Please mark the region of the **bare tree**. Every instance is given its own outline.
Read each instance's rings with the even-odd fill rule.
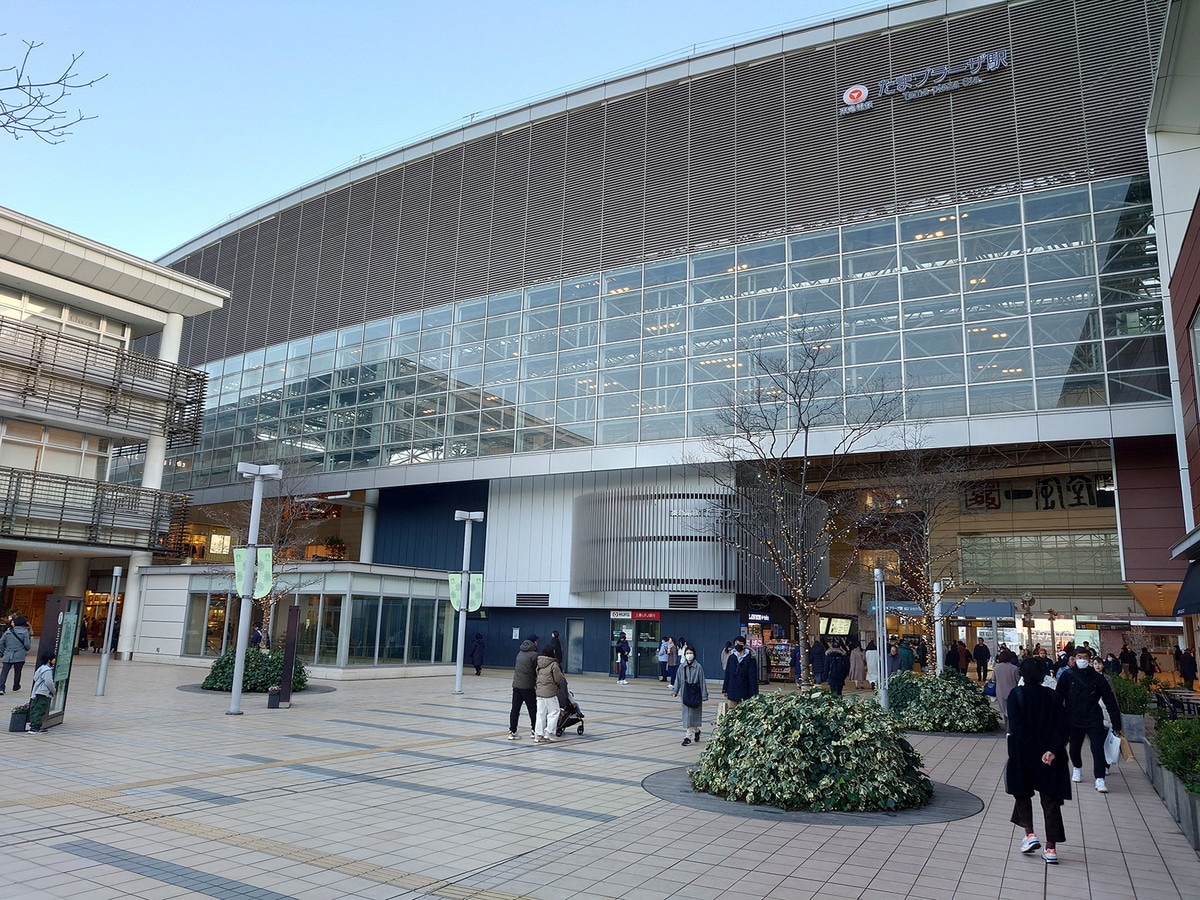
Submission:
[[[801,651],[800,683],[813,683],[809,662],[810,630],[815,613],[838,597],[838,587],[858,573],[854,557],[832,551],[854,536],[855,518],[848,507],[853,495],[838,485],[840,470],[871,435],[898,418],[900,398],[893,387],[867,375],[847,390],[843,384],[839,341],[830,328],[805,327],[792,333],[790,348],[743,348],[737,352],[736,369],[740,374],[731,404],[717,413],[703,440],[709,461],[695,464],[729,497],[727,514],[713,517],[718,538],[737,554],[743,581],[756,581],[761,593],[780,596],[790,610]]]
[[[74,69],[84,54],[72,54],[70,61],[62,70],[51,70],[45,74],[34,74],[31,62],[34,52],[43,46],[41,42],[23,41],[25,48],[18,62],[11,66],[0,68],[0,130],[6,131],[16,139],[33,134],[46,143],[58,144],[69,134],[71,127],[96,116],[85,116],[82,111],[70,112],[63,104],[73,91],[93,86],[106,76],[87,78],[78,74]]]

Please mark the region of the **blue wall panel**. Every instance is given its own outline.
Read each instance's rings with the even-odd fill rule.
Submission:
[[[374,560],[381,564],[456,571],[461,571],[465,524],[454,520],[455,510],[487,511],[488,482],[479,481],[436,485],[424,485],[381,489],[378,513]],[[472,531],[471,571],[483,572],[487,522],[483,523],[474,525]]]

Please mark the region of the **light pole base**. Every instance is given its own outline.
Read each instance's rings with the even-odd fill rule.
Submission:
[[[227,710],[224,715],[233,716],[239,716],[245,714],[240,710],[237,711]]]

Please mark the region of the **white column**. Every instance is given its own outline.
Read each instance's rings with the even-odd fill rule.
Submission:
[[[68,562],[66,580],[61,592],[66,596],[82,598],[86,591],[91,565],[91,559],[80,557],[71,557]]]
[[[367,563],[374,563],[374,549],[377,521],[377,513],[380,491],[376,489],[367,489],[365,493],[365,503],[363,509],[363,517],[360,541],[360,562]]]

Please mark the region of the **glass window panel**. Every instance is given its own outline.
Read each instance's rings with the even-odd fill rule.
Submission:
[[[558,335],[557,330],[549,330],[530,334],[524,335],[522,345],[522,354],[531,355],[554,352],[558,345]]]
[[[902,248],[901,254],[902,268],[907,271],[946,266],[959,262],[959,247],[957,238],[951,237],[935,240],[928,240],[906,245]]]
[[[962,236],[962,257],[964,261],[999,259],[1022,255],[1024,251],[1024,238],[1020,228],[1007,228],[976,234]]]
[[[595,322],[581,325],[571,326],[560,329],[558,344],[560,351],[577,351],[583,348],[591,348],[591,355],[595,356],[595,346],[598,340],[599,330]]]
[[[736,269],[735,248],[731,247],[690,254],[691,278],[698,278],[725,273],[733,273]]]
[[[649,413],[654,414],[685,410],[685,388],[680,386],[678,382],[683,382],[681,377],[671,386],[656,388],[652,390],[643,390],[641,394],[641,411],[643,415]]]
[[[1028,312],[1028,305],[1025,288],[1020,288],[969,294],[964,295],[965,321],[974,321],[1001,316],[1025,316]]]
[[[599,299],[590,299],[564,304],[560,307],[560,325],[565,326],[575,325],[595,321],[599,316]]]
[[[599,399],[598,414],[599,419],[615,419],[638,414],[640,407],[639,396],[635,391],[617,394],[607,393]]]
[[[381,641],[380,654],[380,662],[399,664],[404,662],[404,653],[406,641],[408,610],[408,598],[384,597],[382,601],[380,628]]]
[[[535,426],[553,422],[556,411],[556,405],[552,400],[538,403],[522,404],[517,411],[517,423],[522,426]]]
[[[597,423],[596,436],[596,444],[601,445],[608,445],[626,443],[636,443],[638,439],[638,418],[630,418],[613,421],[601,421]]]
[[[914,388],[938,386],[961,385],[965,383],[964,364],[963,356],[959,356],[928,359],[906,359],[904,366],[905,388]]]
[[[1038,376],[1062,375],[1080,373],[1103,372],[1103,362],[1102,345],[1098,342],[1035,347],[1034,352],[1035,369]]]
[[[526,428],[518,430],[516,437],[516,449],[518,453],[529,452],[547,451],[553,449],[554,433],[555,429],[548,427],[541,427],[537,428]]]
[[[740,272],[737,277],[738,294],[742,296],[767,292],[779,291],[786,287],[787,276],[785,267],[781,265],[773,268],[756,269]]]
[[[719,328],[692,332],[689,338],[689,349],[690,355],[710,355],[716,353],[726,354],[732,352],[736,346],[736,339],[734,334],[730,329]]]
[[[907,419],[933,419],[962,416],[966,416],[966,390],[962,387],[947,388],[906,392],[904,396],[906,415]]]
[[[736,309],[734,301],[730,300],[721,302],[711,303],[690,307],[689,312],[690,328],[696,330],[721,326],[731,326],[735,323]]]
[[[1100,263],[1101,272],[1105,274],[1124,271],[1143,270],[1157,271],[1158,263],[1157,242],[1155,237],[1148,237],[1135,240],[1096,246],[1096,256]]]
[[[901,242],[922,241],[929,241],[958,234],[957,211],[952,208],[901,215],[898,221]]]
[[[732,401],[732,389],[729,383],[725,381],[711,381],[706,383],[693,385],[688,390],[688,396],[689,408],[694,409],[725,408],[729,406]]]
[[[755,322],[786,317],[788,313],[787,294],[781,291],[776,293],[762,293],[751,296],[744,296],[738,302],[738,322]]]
[[[738,331],[738,339],[745,344],[759,348],[770,346],[782,346],[787,344],[789,335],[788,323],[783,319],[775,319],[766,322],[752,323],[739,326]]]
[[[461,323],[481,320],[486,317],[487,309],[487,297],[481,297],[457,302],[454,307],[454,322]]]
[[[1170,391],[1170,382],[1168,370],[1164,369],[1110,375],[1108,382],[1111,404],[1143,403],[1169,401],[1171,396]]]
[[[883,333],[896,331],[899,327],[899,306],[896,302],[853,310],[847,309],[844,315],[844,332],[846,336]]]
[[[1105,341],[1106,362],[1110,371],[1129,370],[1166,366],[1168,362],[1166,342],[1162,335],[1111,339]]]
[[[1071,281],[1056,282],[1031,286],[1029,291],[1031,309],[1035,313],[1065,311],[1075,309],[1086,309],[1094,307],[1097,302],[1096,282],[1092,279],[1080,279]]]
[[[731,345],[728,353],[724,354],[701,357],[692,359],[689,364],[689,380],[693,383],[713,381],[726,382],[736,374],[736,356]]]
[[[554,438],[554,449],[567,449],[579,447],[589,447],[595,445],[595,437],[596,427],[594,423],[587,422],[585,423],[573,423],[568,426],[561,425],[555,429]]]
[[[847,279],[856,278],[865,278],[894,273],[898,268],[898,251],[894,246],[885,249],[848,253],[842,257],[843,271],[843,277]]]
[[[1091,243],[1093,238],[1090,217],[1083,216],[1074,218],[1027,225],[1025,232],[1026,249],[1030,252],[1041,252],[1076,247]]]
[[[846,391],[851,394],[875,391],[898,389],[903,381],[900,363],[882,363],[871,365],[847,365],[845,369],[845,379]],[[830,381],[831,386],[836,385],[836,381]]]
[[[820,231],[793,236],[788,239],[790,259],[794,262],[828,256],[837,256],[840,252],[840,242],[838,229],[832,228]]]
[[[554,400],[556,380],[551,377],[538,380],[530,380],[522,381],[519,386],[519,396],[521,405],[541,401]]]
[[[1135,176],[1117,178],[1094,182],[1091,186],[1094,207],[1098,210],[1118,209],[1127,206],[1133,206],[1150,203],[1152,198],[1149,177],[1143,173]]]
[[[453,308],[449,305],[444,305],[427,308],[422,311],[422,330],[426,331],[433,328],[438,328],[449,326],[452,322],[452,316]],[[361,335],[357,342],[361,343]]]
[[[826,312],[839,310],[841,306],[841,286],[836,284],[801,289],[789,290],[789,300],[791,312],[795,314],[803,314],[811,312]],[[852,287],[857,291],[871,291],[870,282],[864,281],[857,281],[846,287]]]
[[[378,597],[365,597],[355,595],[352,600],[351,620],[349,637],[348,660],[349,665],[362,664],[374,665],[376,661],[379,623],[380,601]]]
[[[1095,270],[1091,247],[1043,253],[1032,254],[1027,258],[1030,283],[1072,278],[1094,274]]]
[[[969,389],[969,411],[971,415],[986,415],[1025,411],[1033,409],[1033,393],[1031,384],[1023,382],[993,384],[972,384]]]
[[[519,372],[519,365],[517,360],[506,360],[487,363],[484,369],[484,376],[483,385],[488,386],[493,386],[510,383],[514,383],[518,380]]]
[[[557,307],[560,297],[560,285],[557,281],[552,283],[525,288],[523,304],[526,310],[543,309],[550,307]]]
[[[441,371],[449,368],[451,364],[451,353],[449,348],[443,348],[421,353],[418,358],[420,363],[426,370]]]
[[[1088,185],[1075,186],[1027,194],[1023,195],[1025,222],[1031,222],[1090,213],[1090,201]]]
[[[963,265],[963,291],[969,292],[1021,285],[1025,284],[1025,273],[1024,260],[1020,258],[1013,259],[1000,259]]]
[[[622,318],[606,320],[602,324],[601,339],[606,346],[621,341],[637,339],[641,336],[642,328],[642,316],[627,316]]]
[[[523,359],[520,368],[522,380],[534,379],[548,377],[558,373],[557,356],[551,353]]]
[[[682,334],[686,329],[686,311],[683,307],[669,310],[647,313],[642,318],[642,322],[647,338],[666,334]]]
[[[566,302],[595,297],[599,294],[600,284],[600,274],[564,279],[561,286],[561,301]]]
[[[600,389],[602,393],[611,393],[636,390],[640,387],[640,380],[641,370],[637,367],[631,367],[622,369],[606,370],[601,374]]]
[[[332,351],[335,347],[336,336],[334,332],[326,332],[312,336],[311,353],[315,354],[327,351]]]
[[[630,292],[605,295],[602,299],[602,316],[606,319],[640,313],[643,299],[641,292]]]
[[[904,352],[906,358],[958,354],[963,353],[963,340],[961,326],[929,328],[904,332]]]
[[[393,318],[391,328],[392,335],[398,337],[419,334],[421,328],[420,324],[421,320],[419,312],[411,312]],[[289,355],[295,355],[290,352]]]
[[[687,305],[687,284],[679,283],[645,290],[642,296],[642,309],[647,312],[657,310],[667,309]]]
[[[1096,213],[1094,217],[1095,225],[1095,234],[1097,242],[1104,242],[1146,237],[1155,234],[1153,211],[1152,207],[1148,205],[1143,207],[1124,208]]]
[[[995,350],[1017,346],[1024,347],[1029,346],[1029,334],[1026,320],[1005,319],[997,321],[968,326],[966,330],[967,336],[967,350],[974,351]]]
[[[735,278],[732,274],[702,279],[690,282],[689,287],[689,296],[690,302],[697,303],[729,299],[736,295]]]
[[[984,382],[1026,379],[1031,377],[1030,351],[1022,348],[987,353],[968,354],[967,365],[968,381],[973,384]]]
[[[521,330],[521,314],[510,314],[503,316],[492,317],[487,320],[487,335],[488,339],[499,337],[519,334]]]
[[[849,338],[844,341],[844,352],[847,365],[879,362],[887,360],[896,360],[900,358],[900,342],[898,333],[884,336]]]
[[[789,267],[789,285],[794,288],[837,282],[841,276],[841,262],[837,257],[794,262]]]
[[[551,328],[557,328],[559,324],[559,311],[557,307],[543,308],[528,311],[523,315],[522,322],[523,331],[536,331]]]
[[[956,299],[950,302],[946,297],[921,300],[907,300],[901,306],[902,325],[906,329],[910,329],[962,323],[963,317],[961,303]]]
[[[642,286],[642,265],[633,266],[604,271],[602,279],[601,290],[602,294],[610,294],[627,292],[633,290],[640,290]]]
[[[595,373],[590,372],[581,374],[559,377],[557,387],[557,397],[562,398],[589,396],[594,395],[597,389],[599,376]]]
[[[515,452],[515,435],[510,432],[499,432],[480,436],[479,445],[479,456],[511,454]]]
[[[896,222],[893,218],[879,221],[865,222],[860,224],[844,226],[842,230],[842,254],[850,254],[855,251],[885,247],[891,247],[897,243],[896,230]]]
[[[557,404],[555,420],[558,424],[567,423],[574,423],[594,420],[596,416],[596,401],[594,397],[582,397],[572,400],[560,400]]]
[[[849,281],[842,285],[846,309],[874,304],[894,303],[898,299],[899,293],[899,283],[896,277],[875,278]]]
[[[451,365],[453,369],[458,370],[465,367],[478,365],[485,360],[485,345],[481,342],[456,347],[451,350]]]
[[[961,293],[961,269],[957,266],[948,266],[917,272],[904,273],[901,277],[903,296],[907,299],[930,297],[946,298]]]
[[[1165,324],[1162,306],[1158,301],[1136,306],[1104,309],[1104,336],[1109,337],[1163,333]]]
[[[487,312],[488,317],[509,314],[520,310],[522,305],[522,291],[518,289],[493,294],[488,297]]]
[[[436,635],[437,617],[437,600],[425,598],[412,598],[410,609],[410,620],[407,651],[408,664],[432,662],[433,646]]]
[[[683,281],[687,278],[687,265],[688,261],[685,256],[672,259],[668,259],[644,264],[644,285],[647,287],[666,284],[674,282]]]
[[[516,417],[516,409],[510,405],[490,406],[481,412],[481,430],[485,432],[506,431],[515,427]]]
[[[1087,406],[1106,406],[1105,380],[1102,374],[1085,376],[1045,378],[1037,380],[1035,384],[1038,409],[1048,409]]]
[[[484,354],[484,363],[490,363],[514,359],[520,356],[521,338],[517,335],[490,340],[485,343]]]
[[[1098,340],[1099,336],[1099,316],[1096,310],[1079,310],[1048,315],[1034,316],[1031,320],[1033,343],[1037,345]]]
[[[391,345],[391,355],[394,357],[415,357],[419,349],[419,335],[415,334],[394,338]]]
[[[340,644],[342,597],[327,594],[322,598],[320,617],[316,638],[318,650],[316,660],[317,664],[334,665],[338,663],[338,653]]]
[[[1133,275],[1101,277],[1100,282],[1101,304],[1105,306],[1139,303],[1149,300],[1161,300],[1161,284],[1156,274],[1141,273]]]
[[[685,335],[668,335],[658,338],[649,338],[643,341],[641,358],[644,363],[681,358],[687,353],[687,340]]]
[[[620,366],[633,364],[639,362],[641,357],[641,341],[628,341],[614,344],[604,343],[601,347],[601,365],[604,369]]]
[[[644,417],[641,422],[640,440],[647,441],[676,439],[686,436],[687,421],[686,415],[681,412],[669,415],[659,415]]]
[[[598,349],[595,346],[569,350],[560,350],[558,357],[558,371],[561,373],[587,371],[593,370],[597,367],[598,359]]]
[[[1015,197],[959,205],[958,215],[959,228],[962,233],[974,232],[1020,224],[1021,220],[1020,199]]]
[[[786,262],[786,241],[782,238],[760,241],[741,245],[738,249],[737,257],[739,269],[749,269],[780,264]]]

